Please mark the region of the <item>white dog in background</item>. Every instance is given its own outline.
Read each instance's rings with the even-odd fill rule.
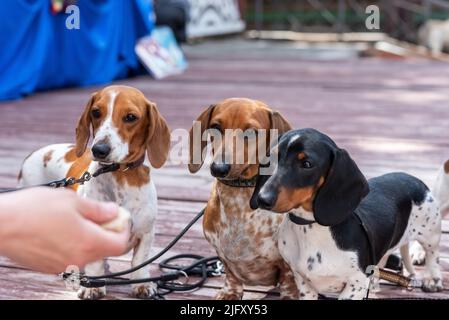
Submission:
[[[449,158],[440,169],[435,183],[434,190],[435,197],[436,197],[440,204],[440,211],[443,218],[449,215]]]
[[[449,20],[428,20],[419,28],[418,35],[418,40],[419,44],[424,46],[430,49],[432,55],[437,56],[445,50],[449,51]]]

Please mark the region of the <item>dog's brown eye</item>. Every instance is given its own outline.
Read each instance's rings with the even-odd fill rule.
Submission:
[[[92,117],[96,119],[100,118],[101,117],[101,113],[99,109],[93,109],[91,112]]]
[[[123,119],[124,122],[129,123],[135,122],[138,118],[138,117],[132,114],[127,114]]]
[[[302,162],[302,164],[303,168],[312,168],[312,165],[310,161],[305,160],[305,161]]]

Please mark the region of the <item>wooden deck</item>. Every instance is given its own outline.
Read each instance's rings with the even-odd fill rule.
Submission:
[[[421,60],[384,60],[373,58],[338,60],[312,60],[294,48],[270,47],[261,42],[250,45],[228,40],[215,43],[206,43],[185,49],[191,66],[186,73],[160,81],[154,81],[145,76],[118,82],[139,88],[152,100],[156,102],[171,128],[188,128],[199,113],[210,104],[226,97],[242,96],[260,99],[282,112],[295,127],[314,127],[327,133],[350,152],[368,178],[391,171],[406,171],[419,177],[429,184],[433,183],[437,169],[449,156],[449,66],[441,62]],[[37,94],[20,101],[0,103],[0,187],[14,187],[21,163],[24,157],[33,150],[47,144],[74,141],[75,123],[94,87],[51,91]],[[158,190],[160,208],[156,228],[155,252],[166,245],[204,205],[208,197],[212,180],[206,167],[195,175],[188,174],[186,166],[168,164],[164,168],[152,171]],[[56,276],[37,273],[23,268],[4,258],[0,258],[0,299],[74,299],[77,295],[66,288]],[[213,256],[213,250],[203,238],[199,222],[167,256],[179,253],[199,253]],[[168,295],[168,299],[210,299],[222,284],[223,277],[209,279],[204,287],[194,292]],[[436,294],[425,294],[419,290],[407,292],[390,285],[383,285],[381,291],[375,295],[380,298],[411,297],[443,298],[449,296],[449,291]],[[445,287],[449,289],[449,223],[445,221],[441,247],[441,261],[445,277]],[[246,289],[244,299],[278,298],[271,288],[257,287]],[[130,254],[109,259],[111,270],[116,271],[129,267]],[[130,287],[109,287],[107,299],[127,299]],[[159,272],[154,264],[154,273]]]

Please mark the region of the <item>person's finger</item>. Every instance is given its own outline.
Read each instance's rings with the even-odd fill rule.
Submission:
[[[111,202],[101,202],[89,199],[78,197],[76,206],[78,211],[83,217],[96,223],[101,224],[109,221],[117,217],[118,213],[118,207],[115,203]]]

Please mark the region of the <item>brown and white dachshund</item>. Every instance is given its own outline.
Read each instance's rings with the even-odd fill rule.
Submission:
[[[124,86],[109,86],[93,94],[79,120],[76,130],[76,144],[53,144],[35,151],[24,161],[19,179],[20,186],[36,185],[65,177],[80,178],[85,171],[93,173],[107,163],[117,163],[121,165],[121,170],[104,174],[82,185],[73,188],[80,196],[105,201],[112,201],[125,208],[131,213],[131,235],[129,249],[134,248],[132,266],[136,266],[148,259],[153,239],[154,225],[157,212],[157,198],[155,186],[150,176],[150,168],[143,164],[146,153],[152,166],[159,169],[167,160],[170,143],[170,132],[165,120],[160,114],[155,104],[151,102],[137,89]],[[153,283],[133,284],[133,295],[140,298],[151,297],[157,289]],[[103,297],[106,293],[105,287],[99,288],[83,288],[78,292],[81,299],[95,299]],[[104,264],[102,260],[86,265],[86,275],[96,276],[104,274]],[[132,279],[149,277],[149,266],[132,273]],[[90,150],[87,146],[91,134],[93,138],[93,145]]]
[[[291,125],[278,113],[272,110],[265,104],[259,101],[241,98],[232,98],[208,107],[196,120],[201,124],[201,134],[212,128],[223,134],[225,130],[234,129],[230,139],[233,143],[214,143],[212,150],[214,158],[210,169],[213,176],[217,178],[214,184],[207,206],[203,222],[203,229],[206,238],[215,249],[225,268],[226,277],[224,286],[217,295],[216,299],[224,300],[243,299],[243,285],[256,285],[275,286],[279,285],[281,298],[286,299],[296,299],[298,295],[292,272],[279,253],[277,245],[278,228],[282,221],[282,217],[265,210],[252,210],[249,205],[250,199],[254,189],[250,182],[257,177],[259,162],[251,163],[249,156],[245,156],[243,163],[238,164],[236,146],[243,142],[245,155],[249,153],[254,153],[247,142],[253,138],[246,139],[238,134],[235,129],[255,131],[262,129],[268,130],[277,129],[280,134],[289,130]],[[193,132],[193,127],[190,132],[190,158],[189,169],[191,173],[198,172],[204,161],[203,153],[208,141],[201,142],[201,154],[199,163],[194,163]],[[230,164],[217,159],[223,155],[233,154]],[[264,150],[254,150],[265,156],[269,146]]]

